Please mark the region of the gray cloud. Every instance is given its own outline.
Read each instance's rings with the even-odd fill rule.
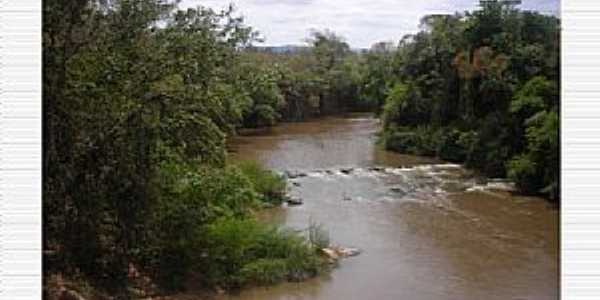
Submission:
[[[329,29],[344,36],[353,47],[368,47],[377,41],[388,40],[399,40],[403,35],[417,32],[420,18],[427,14],[463,12],[477,7],[479,0],[321,0],[202,0],[182,0],[180,7],[192,7],[200,5],[218,9],[225,7],[230,2],[234,3],[241,14],[245,17],[246,23],[257,29],[267,39],[265,44],[270,45],[299,44],[308,36],[310,29]],[[536,10],[546,13],[557,14],[559,10],[559,0],[523,0],[522,9]]]

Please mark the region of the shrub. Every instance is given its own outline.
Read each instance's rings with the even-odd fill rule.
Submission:
[[[461,138],[463,135],[463,133],[456,129],[450,129],[448,130],[440,130],[438,136],[437,156],[442,159],[453,162],[461,162],[465,160],[467,156],[467,143],[461,142]]]
[[[542,111],[528,119],[526,123],[527,127],[526,131],[527,143],[527,154],[531,161],[535,163],[537,173],[540,179],[535,188],[549,194],[550,198],[554,199],[558,197],[559,165],[559,119],[557,111]]]
[[[396,83],[390,90],[384,104],[381,117],[384,123],[384,127],[387,128],[392,125],[395,124],[406,126],[411,126],[428,122],[429,118],[426,105],[418,88],[412,83],[407,84],[401,83]]]
[[[424,127],[410,128],[400,127],[402,128],[391,127],[384,131],[383,138],[384,144],[386,149],[400,152],[410,154],[432,156],[436,155],[436,149],[438,148],[439,138],[438,133],[429,127],[422,126]]]
[[[275,125],[280,116],[279,115],[274,108],[266,104],[258,104],[253,109],[251,113],[244,122],[247,127],[266,127]]]
[[[287,265],[285,259],[259,259],[245,265],[240,271],[242,281],[251,282],[257,285],[263,285],[274,284],[286,280],[288,273]]]
[[[228,166],[222,169],[210,168],[196,168],[171,160],[161,166],[160,196],[148,220],[149,228],[144,237],[145,246],[139,255],[142,265],[146,266],[163,287],[170,289],[181,289],[186,278],[192,273],[202,274],[202,285],[236,288],[251,284],[270,284],[286,280],[298,280],[313,276],[324,270],[326,265],[308,241],[298,233],[259,223],[253,218],[252,211],[262,201],[278,201],[285,190],[285,183],[281,178],[253,163],[243,163],[238,166]]]
[[[461,132],[457,142],[460,146],[460,147],[464,149],[465,153],[465,159],[464,161],[468,162],[473,160],[473,155],[476,150],[477,145],[479,141],[479,137],[477,131],[469,130],[471,131]]]
[[[242,162],[238,164],[241,171],[249,180],[255,191],[261,195],[261,198],[264,202],[274,204],[280,204],[285,200],[286,186],[286,182],[284,178],[269,170],[264,169],[261,165],[255,162]]]
[[[228,288],[237,288],[250,284],[270,284],[286,280],[302,279],[317,275],[326,268],[323,260],[305,240],[304,238],[295,233],[257,222],[251,219],[242,220],[226,218],[218,221],[208,226],[205,232],[204,246],[207,254],[203,261],[202,266],[205,276],[210,284],[222,286]]]
[[[519,115],[527,117],[556,104],[555,101],[558,96],[558,91],[555,84],[542,76],[535,76],[527,81],[519,91],[514,96],[510,106],[511,113],[519,114]]]
[[[532,193],[537,192],[541,185],[541,177],[538,171],[538,168],[535,162],[527,155],[519,155],[508,162],[507,168],[508,172],[508,177],[515,182],[516,186],[522,191],[528,193]]]
[[[428,126],[420,126],[415,129],[416,139],[415,141],[416,143],[411,153],[418,155],[432,156],[436,156],[438,151],[441,136],[442,132],[434,129]]]
[[[403,132],[396,129],[389,129],[384,132],[383,137],[383,143],[386,149],[396,151],[403,153],[410,153],[415,149],[417,142],[417,138],[414,132]]]
[[[141,256],[147,266],[153,267],[157,278],[166,288],[175,289],[181,288],[183,280],[190,270],[192,265],[198,260],[200,245],[203,239],[202,232],[205,225],[209,224],[222,217],[241,218],[247,218],[259,202],[259,196],[254,190],[248,179],[235,167],[227,167],[223,169],[209,168],[201,168],[197,170],[172,162],[163,164],[161,168],[161,194],[148,221],[150,228],[146,233],[146,245]]]

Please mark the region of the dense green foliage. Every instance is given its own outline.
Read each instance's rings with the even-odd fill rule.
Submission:
[[[260,284],[268,284],[286,280],[297,281],[316,275],[326,266],[323,260],[318,256],[313,248],[308,247],[303,237],[299,237],[296,233],[275,228],[249,220],[224,219],[210,225],[207,230],[206,240],[213,254],[219,258],[215,260],[208,260],[203,266],[209,279],[216,283],[234,287],[249,283]]]
[[[525,193],[545,192],[556,198],[558,187],[558,143],[559,21],[556,17],[521,11],[491,0],[475,13],[427,17],[422,20],[423,31],[403,39],[397,47],[389,43],[379,43],[366,53],[353,52],[343,38],[330,31],[313,31],[307,41],[310,46],[292,53],[276,53],[252,46],[259,34],[244,24],[231,7],[220,12],[205,8],[179,10],[174,0],[75,0],[44,2],[44,100],[44,247],[47,251],[45,271],[80,275],[115,294],[126,292],[129,285],[128,266],[136,265],[164,288],[181,288],[192,273],[207,287],[237,288],[250,284],[269,284],[284,280],[300,280],[324,270],[323,260],[314,249],[329,244],[329,238],[320,227],[311,225],[307,240],[292,232],[258,223],[252,214],[262,207],[280,204],[285,199],[286,185],[283,179],[253,163],[227,165],[225,141],[241,127],[271,126],[281,122],[352,110],[375,110],[384,121],[383,140],[388,149],[423,155],[435,155],[450,161],[459,161],[490,176],[510,176]]]
[[[280,120],[295,121],[303,120],[313,117],[348,111],[368,110],[375,106],[361,99],[361,94],[363,83],[364,66],[363,59],[359,54],[351,52],[349,46],[341,37],[330,31],[313,31],[307,41],[309,45],[305,50],[292,53],[274,53],[258,48],[249,48],[244,54],[246,65],[252,65],[257,70],[262,70],[264,74],[270,74],[271,82],[277,84],[269,91],[276,92],[263,99],[272,99],[276,98],[282,100],[278,105],[270,105],[271,109],[262,108],[263,114],[276,116],[273,123],[263,122],[252,119],[245,123],[245,127],[254,127],[264,125],[271,125]]]
[[[286,181],[280,176],[271,171],[263,169],[258,163],[249,161],[238,163],[239,168],[244,175],[249,178],[253,188],[260,195],[262,202],[272,204],[280,204],[285,200],[286,188]]]
[[[271,125],[278,121],[285,102],[281,88],[282,74],[277,70],[245,59],[243,52],[258,35],[229,9],[219,12],[203,8],[180,11],[170,1],[152,0],[145,1],[117,0],[112,1],[74,0],[44,2],[44,246],[53,257],[46,257],[46,271],[80,275],[115,294],[125,293],[129,284],[128,267],[133,264],[167,288],[180,288],[189,274],[196,273],[207,286],[238,287],[248,283],[269,283],[281,280],[301,278],[298,274],[313,275],[322,270],[319,256],[304,239],[293,234],[259,225],[253,218],[253,212],[266,202],[279,203],[285,190],[285,181],[257,166],[227,167],[225,140],[237,127]]]
[[[529,193],[546,193],[552,198],[558,197],[558,146],[559,20],[555,17],[516,9],[513,5],[498,1],[486,1],[479,10],[466,14],[426,16],[421,21],[422,32],[404,38],[395,51],[383,51],[385,44],[380,44],[369,53],[374,64],[392,66],[388,68],[376,67],[371,69],[367,75],[369,85],[364,97],[383,99],[381,116],[384,123],[383,142],[388,149],[415,154],[436,156],[449,161],[465,162],[467,166],[479,170],[488,176],[498,177],[507,176],[514,180],[521,191]]]
[[[191,274],[198,274],[205,286],[219,286],[227,288],[238,288],[248,284],[268,284],[286,280],[298,280],[315,275],[326,268],[322,260],[304,238],[294,233],[259,223],[252,217],[253,211],[261,206],[264,201],[275,201],[270,194],[286,186],[280,178],[253,164],[246,164],[241,169],[232,165],[223,169],[203,168],[199,170],[181,169],[180,165],[168,163],[160,170],[164,188],[149,220],[144,242],[139,257],[149,271],[167,288],[182,288],[186,278]],[[264,180],[269,180],[272,185],[265,185]]]

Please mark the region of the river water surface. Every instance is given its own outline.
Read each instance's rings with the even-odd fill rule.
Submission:
[[[274,287],[247,289],[235,295],[221,295],[220,299],[260,300],[281,299],[402,299],[412,300],[439,299],[471,300],[558,299],[558,210],[542,199],[517,196],[505,191],[506,184],[474,177],[459,166],[430,159],[387,152],[376,148],[376,133],[379,129],[378,120],[361,114],[345,117],[333,117],[302,123],[284,124],[268,130],[236,138],[230,146],[234,160],[257,160],[267,167],[290,176],[290,193],[304,199],[304,205],[271,209],[265,212],[264,219],[300,230],[306,228],[310,220],[321,224],[328,230],[333,244],[359,248],[364,251],[358,256],[345,259],[329,274],[305,282],[280,284]]]

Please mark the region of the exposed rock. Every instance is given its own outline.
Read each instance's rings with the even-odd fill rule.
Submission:
[[[324,255],[328,258],[330,263],[334,263],[339,259],[339,255],[337,253],[334,249],[326,248],[322,248],[321,250]]]
[[[301,198],[297,197],[288,197],[286,200],[287,204],[292,206],[301,205],[303,204],[303,200]]]
[[[350,248],[338,247],[336,250],[337,254],[341,257],[350,257],[359,255],[361,252],[361,250],[357,248]]]
[[[356,248],[349,248],[336,246],[332,246],[334,247],[322,248],[321,250],[323,254],[331,260],[336,261],[342,258],[350,257],[359,255],[362,251],[360,249]]]
[[[286,170],[285,172],[284,170],[284,177],[291,179],[300,178],[300,177],[304,177],[308,176],[308,174],[303,172],[299,172]]]
[[[406,193],[402,188],[398,187],[393,187],[389,189],[391,190],[390,191],[397,193]]]
[[[352,168],[343,168],[339,170],[341,171],[340,172],[347,175],[351,173],[354,169]]]

